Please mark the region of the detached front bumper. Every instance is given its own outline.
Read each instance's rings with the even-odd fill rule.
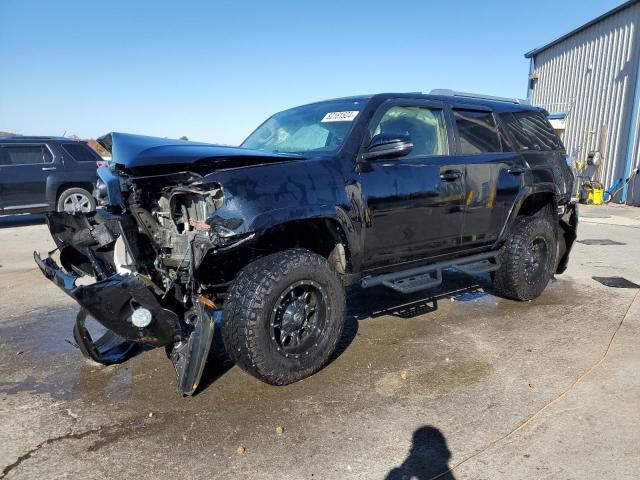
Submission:
[[[197,301],[194,308],[186,313],[187,322],[181,322],[177,313],[162,307],[154,292],[144,282],[132,275],[115,274],[104,280],[85,286],[76,286],[78,275],[64,272],[51,257],[43,259],[34,251],[34,259],[45,276],[80,304],[82,308],[78,316],[74,330],[74,337],[83,355],[103,364],[118,363],[127,359],[134,353],[136,344],[155,346],[170,346],[168,353],[176,371],[177,390],[180,395],[192,395],[196,390],[204,369],[215,330],[214,316],[220,322],[222,311],[212,310]],[[87,314],[91,315],[107,329],[107,333],[94,342],[84,324]],[[152,320],[146,327],[136,327],[131,319],[134,310],[144,308],[151,312]]]
[[[153,292],[139,279],[131,275],[122,275],[116,274],[104,280],[85,286],[76,286],[78,275],[64,272],[51,257],[42,259],[38,253],[34,253],[34,259],[45,276],[75,300],[92,316],[106,328],[128,341],[154,346],[162,346],[170,344],[180,339],[180,324],[177,314],[161,306]],[[152,320],[148,326],[141,328],[134,325],[131,321],[131,316],[136,308],[144,308],[151,312]]]

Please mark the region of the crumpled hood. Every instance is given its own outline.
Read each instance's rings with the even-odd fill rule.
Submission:
[[[122,166],[127,169],[134,169],[164,165],[169,166],[189,165],[198,164],[209,165],[216,168],[232,168],[251,165],[298,160],[304,159],[300,155],[271,153],[255,150],[188,141],[113,132],[99,138],[97,141],[112,154],[113,162]]]

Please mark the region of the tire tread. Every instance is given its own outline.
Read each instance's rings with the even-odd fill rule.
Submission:
[[[247,265],[240,271],[230,289],[225,303],[222,330],[223,341],[228,354],[239,367],[261,380],[274,385],[283,385],[291,383],[311,375],[323,367],[335,349],[341,334],[344,322],[345,302],[344,290],[336,274],[330,267],[325,259],[319,255],[303,249],[290,249],[263,257]],[[270,314],[264,311],[270,307],[269,300],[274,294],[274,288],[294,272],[301,269],[319,273],[331,282],[329,296],[333,296],[332,309],[328,316],[339,316],[333,323],[329,317],[327,331],[331,338],[326,349],[316,358],[309,358],[307,362],[299,362],[288,369],[272,363],[257,338],[259,329],[264,321],[263,314]]]

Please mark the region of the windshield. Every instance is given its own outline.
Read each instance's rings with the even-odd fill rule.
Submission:
[[[298,107],[275,114],[259,127],[242,143],[241,147],[277,153],[297,153],[301,154],[333,152],[340,148],[365,103],[364,101],[355,101],[338,100],[324,102]]]

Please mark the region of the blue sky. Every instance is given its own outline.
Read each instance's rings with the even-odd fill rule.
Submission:
[[[528,69],[523,53],[544,44],[619,4],[623,0],[587,0],[385,1],[271,1],[57,0],[0,0],[0,131],[47,135],[76,134],[82,137],[95,137],[113,130],[169,137],[188,135],[189,139],[237,145],[270,113],[312,101],[355,94],[396,91],[429,91],[433,88],[447,88],[507,96],[525,97]]]

